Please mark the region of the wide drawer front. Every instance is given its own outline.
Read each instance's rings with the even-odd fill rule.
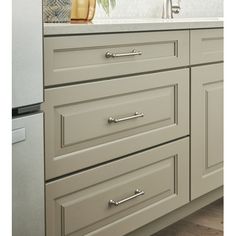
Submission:
[[[46,174],[48,179],[94,165],[100,163],[152,146],[177,138],[181,136],[188,135],[189,119],[189,69],[144,75],[120,79],[93,83],[89,84],[69,86],[61,88],[47,89],[45,92],[45,102],[42,107],[45,112],[45,138],[46,160]]]
[[[47,236],[71,235],[76,236],[92,235],[101,236],[118,236],[123,235],[154,220],[188,202],[189,196],[189,139],[187,138],[155,148],[100,166],[48,184],[46,186],[47,224]]]
[[[45,86],[92,80],[149,71],[153,71],[187,65],[189,62],[189,31],[172,31],[170,32],[133,33],[97,35],[87,36],[46,37],[44,43],[44,54]]]
[[[208,29],[204,30],[192,30],[190,31],[191,37],[190,35],[191,40],[190,45],[191,43],[190,52],[191,56],[190,57],[191,64],[198,64],[212,62],[223,61],[223,52],[224,36],[223,29]]]

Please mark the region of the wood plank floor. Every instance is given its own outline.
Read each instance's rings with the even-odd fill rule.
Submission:
[[[216,236],[223,236],[223,199],[221,199],[217,201],[204,208],[182,220],[165,229],[154,235],[152,236]]]

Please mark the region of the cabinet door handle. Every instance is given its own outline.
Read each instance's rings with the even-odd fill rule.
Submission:
[[[139,118],[144,117],[144,113],[134,112],[136,113],[132,116],[121,118],[115,118],[111,117],[108,119],[108,123],[117,123],[130,120]]]
[[[124,57],[135,56],[142,55],[142,52],[140,51],[138,51],[134,49],[135,50],[130,51],[132,52],[124,53],[115,53],[107,52],[105,55],[106,58],[115,58]]]
[[[108,204],[110,205],[108,206],[118,206],[126,202],[136,198],[145,194],[145,192],[138,189],[136,190],[135,191],[134,195],[131,196],[127,198],[123,199],[119,201],[110,200]]]

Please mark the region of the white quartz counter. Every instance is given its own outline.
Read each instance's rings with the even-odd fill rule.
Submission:
[[[191,29],[214,28],[218,28],[223,27],[223,18],[188,18],[166,19],[158,19],[153,18],[149,19],[127,19],[99,20],[95,20],[91,23],[81,23],[77,24],[63,23],[44,23],[44,36],[63,35],[91,34],[102,33],[107,33],[130,32],[148,31],[169,30]]]

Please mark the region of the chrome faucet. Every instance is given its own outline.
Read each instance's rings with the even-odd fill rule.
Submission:
[[[167,19],[173,18],[173,14],[179,14],[181,8],[180,7],[180,0],[177,0],[177,4],[174,5],[173,2],[173,0],[163,0],[163,7],[162,18]]]

